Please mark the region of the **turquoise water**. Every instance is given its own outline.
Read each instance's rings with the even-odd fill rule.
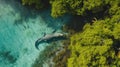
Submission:
[[[40,51],[44,50],[47,45],[51,45],[47,43],[43,43],[39,45],[40,50],[37,50],[34,45],[35,41],[39,38],[42,37],[44,32],[49,33],[50,33],[56,29],[59,31],[61,31],[61,27],[62,27],[64,23],[69,22],[67,21],[71,18],[67,16],[62,17],[58,19],[54,19],[50,16],[50,12],[49,10],[41,11],[35,11],[33,8],[31,11],[31,9],[21,5],[19,1],[15,0],[0,0],[0,67],[31,67],[35,60],[38,56],[40,52]]]

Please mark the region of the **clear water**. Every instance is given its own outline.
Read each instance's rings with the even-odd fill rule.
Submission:
[[[21,5],[22,4],[18,1],[20,0],[0,0],[0,67],[31,67],[32,63],[34,62],[38,55],[39,55],[40,51],[44,50],[45,47],[51,44],[44,43],[39,45],[40,50],[37,50],[34,45],[35,41],[39,38],[42,37],[44,32],[49,33],[51,33],[54,29],[58,29],[60,32],[61,26],[65,23],[71,18],[67,16],[62,17],[58,19],[54,19],[50,16],[50,12],[49,10],[41,11],[35,11],[33,8],[32,10]]]

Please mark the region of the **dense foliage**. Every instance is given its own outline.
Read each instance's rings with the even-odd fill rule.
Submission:
[[[49,0],[49,2],[51,5],[51,16],[56,18],[57,17],[61,16],[67,13],[75,15],[84,16],[90,16],[84,21],[91,21],[91,23],[86,23],[83,28],[82,31],[76,33],[70,36],[70,44],[63,53],[58,54],[58,56],[54,58],[54,62],[58,63],[54,65],[59,66],[66,66],[66,63],[68,67],[106,67],[120,67],[120,0]],[[28,0],[22,0],[23,4],[30,4],[28,5],[35,4],[39,4],[39,5],[43,2],[36,2],[41,0],[37,0],[31,1],[32,0],[26,1]],[[66,56],[63,55],[68,52],[64,52],[67,51],[70,50],[71,52],[70,57],[66,62]],[[99,18],[93,20],[89,19],[91,16],[91,14],[93,18],[95,13],[96,14],[100,14],[100,16],[99,15],[94,17],[99,17]],[[74,29],[80,28],[78,23],[74,23],[70,26],[76,25]],[[82,22],[84,20],[83,18]],[[68,55],[67,57],[69,57]],[[61,64],[60,62],[61,60]],[[63,64],[65,65],[62,65]]]
[[[22,0],[22,4],[24,5],[28,5],[33,6],[38,9],[42,8],[43,6],[43,2],[42,4],[41,0]]]
[[[54,0],[50,1],[50,2],[52,6],[52,11],[51,15],[54,17],[57,17],[62,15],[66,13],[74,14],[79,15],[83,15],[87,12],[85,11],[90,11],[90,10],[94,12],[94,13],[99,11],[103,10],[103,8],[106,4],[107,6],[107,2],[106,2],[103,0]]]
[[[116,47],[119,46],[119,43],[117,43],[117,45],[116,46],[116,42],[118,42],[120,41],[120,34],[119,36],[120,30],[120,23],[117,22],[113,25],[112,26],[107,23],[107,22],[111,22],[108,19],[106,20],[102,20],[94,22],[92,25],[88,24],[87,23],[84,27],[84,31],[82,33],[78,33],[72,36],[71,38],[71,42],[70,47],[69,47],[72,52],[71,56],[68,61],[68,67],[77,67],[82,66],[84,67],[89,66],[93,66],[91,67],[96,66],[94,67],[98,66],[102,67],[104,66],[113,65],[111,64],[116,65],[117,63],[117,58],[115,51],[115,50],[119,48],[120,47]],[[119,63],[118,65],[120,65]]]
[[[22,0],[22,4],[24,5],[28,5],[36,8],[39,9],[49,6],[48,2],[49,4],[49,1],[47,0]]]
[[[88,23],[83,27],[83,31],[81,33],[77,33],[72,36],[71,39],[71,43],[69,47],[69,48],[71,51],[71,55],[69,59],[68,60],[68,67],[81,67],[79,66],[86,67],[90,66],[93,67],[108,67],[106,66],[119,67],[120,65],[120,49],[119,51],[120,45],[119,46],[120,42],[120,6],[120,2],[116,0],[117,1],[111,1],[113,2],[109,4],[111,5],[110,9],[108,9],[109,13],[109,16],[106,17],[102,20],[97,20],[93,21],[93,23],[92,24]]]
[[[41,8],[49,4],[48,3],[52,4],[51,5],[51,6],[50,5],[46,7],[50,7],[51,7],[51,16],[56,18],[57,17],[61,16],[67,13],[78,15],[85,15],[86,13],[86,11],[93,11],[91,12],[95,13],[99,11],[102,11],[104,7],[108,4],[108,1],[104,1],[98,0],[94,1],[96,0],[87,0],[89,1],[85,0],[45,0],[47,1],[41,0],[22,0],[22,4],[25,5],[32,5],[33,7],[33,5],[37,8]]]

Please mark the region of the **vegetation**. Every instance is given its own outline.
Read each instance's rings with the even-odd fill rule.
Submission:
[[[119,67],[120,65],[120,33],[119,35],[120,31],[120,1],[116,0],[114,1],[106,0],[105,2],[101,1],[97,1],[93,2],[93,0],[92,0],[88,3],[84,1],[84,5],[81,5],[83,6],[79,8],[84,10],[82,11],[81,9],[80,12],[75,12],[73,11],[77,9],[76,8],[70,11],[71,10],[69,10],[64,7],[61,8],[65,10],[63,13],[59,13],[59,11],[58,7],[56,6],[58,10],[53,10],[53,15],[51,12],[51,15],[57,17],[64,14],[65,13],[67,13],[67,9],[69,11],[69,13],[75,14],[77,15],[84,16],[84,17],[83,20],[79,21],[76,21],[68,24],[68,27],[70,27],[66,30],[70,29],[69,33],[73,32],[70,38],[70,44],[67,49],[71,51],[70,58],[69,58],[67,63],[67,67]],[[83,23],[81,21],[83,21],[84,28],[82,25],[83,28],[81,32],[81,25],[79,24]],[[62,53],[64,54],[58,55],[59,56],[57,57],[66,55],[64,53]],[[55,1],[58,2],[57,0],[53,1],[52,3],[54,4]],[[89,6],[85,8],[85,4]],[[85,24],[84,26],[84,20],[86,20]],[[78,2],[72,2],[74,3],[73,5]],[[56,11],[56,12],[54,15],[54,11]],[[85,18],[90,18],[88,19],[84,19]],[[87,22],[92,22],[90,23],[86,23]],[[95,18],[93,17],[97,17],[97,19]],[[64,58],[61,60],[65,60]],[[65,67],[63,66],[61,65],[61,67]],[[63,4],[66,2],[64,1],[65,2],[61,4]],[[54,9],[53,6],[52,9]],[[77,19],[82,19],[80,18],[79,18]],[[91,19],[92,17],[93,19],[93,20]],[[60,0],[59,3],[61,2]],[[60,12],[62,12],[61,10]],[[74,33],[73,31],[74,29]],[[94,15],[95,14],[97,15]],[[91,15],[93,16],[90,16]],[[88,17],[89,16],[91,17]]]
[[[112,20],[108,20],[108,18],[107,20],[103,20],[95,21],[92,25],[88,24],[85,25],[83,29],[84,31],[82,33],[78,33],[72,36],[71,39],[71,43],[69,47],[69,48],[71,51],[71,56],[68,60],[68,67],[77,67],[81,66],[86,67],[90,66],[93,67],[99,66],[97,67],[105,67],[109,65],[114,65],[118,66],[115,64],[117,64],[116,62],[118,59],[116,55],[117,54],[115,50],[119,48],[120,47],[116,47],[120,45],[119,44],[115,44],[120,41],[120,35],[117,33],[113,33],[116,32],[120,32],[120,30],[118,30],[120,26],[120,23],[117,22],[113,25],[112,26],[108,24],[108,21],[110,22]]]
[[[86,1],[88,0],[46,0],[48,1],[40,0],[22,0],[22,4],[25,5],[30,5],[34,6],[39,9],[40,8],[44,7],[44,6],[49,5],[47,7],[51,7],[51,16],[55,18],[56,18],[65,14],[68,13],[76,15],[85,15],[86,13],[86,11],[93,11],[91,12],[96,13],[105,9],[102,9],[106,7],[106,4],[107,6],[109,2],[106,0],[107,1],[95,0],[97,1],[92,0]],[[47,4],[49,3],[50,5]]]
[[[50,1],[40,0],[22,0],[22,4],[24,5],[28,5],[34,7],[38,9],[42,9],[41,8],[49,6],[48,2]]]
[[[108,4],[112,6],[108,9],[107,10],[109,11],[109,15],[103,17],[105,17],[105,18],[101,20],[97,20],[93,21],[93,23],[92,24],[88,23],[87,22],[83,28],[83,31],[75,34],[73,35],[72,35],[70,44],[69,49],[71,50],[71,54],[69,59],[68,60],[68,67],[81,67],[79,66],[85,67],[89,67],[87,66],[94,67],[119,67],[120,65],[120,49],[119,51],[120,45],[119,46],[120,42],[120,18],[119,20],[120,16],[120,5],[119,7],[120,2],[116,1],[111,1],[115,3],[113,4],[114,3],[110,3]]]
[[[66,26],[68,27],[67,30],[71,30],[67,32],[71,33],[72,31],[72,35],[70,37],[70,41],[68,47],[55,57],[53,61],[54,61],[56,66],[66,67],[120,67],[120,28],[120,0],[49,0],[49,2],[51,5],[51,16],[55,18],[56,18],[63,15],[67,13],[70,14],[80,16],[77,18],[81,20],[77,21],[72,21],[72,24],[71,22]],[[69,53],[70,56],[67,55],[68,50],[69,51],[71,51],[71,54]],[[32,3],[37,4],[38,2],[34,2]],[[25,3],[29,3],[30,1],[29,2],[25,2]],[[25,1],[23,0],[22,0],[23,2]],[[42,1],[40,2],[41,4],[42,2]],[[38,0],[34,0],[36,1]],[[61,64],[60,62],[61,60]],[[95,17],[97,18],[94,18]]]
[[[51,15],[54,17],[58,17],[66,13],[68,13],[78,15],[85,15],[86,11],[93,11],[94,13],[99,11],[103,10],[103,8],[106,4],[107,6],[107,2],[106,2],[99,0],[54,0],[50,1],[50,2],[52,6],[51,12],[52,11]],[[100,9],[97,9],[98,8]]]

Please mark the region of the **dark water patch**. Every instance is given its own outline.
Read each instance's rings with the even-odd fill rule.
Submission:
[[[67,32],[73,31],[77,32],[81,31],[84,25],[88,22],[90,22],[86,19],[89,19],[87,17],[79,16],[73,16],[70,21],[70,22],[65,25],[66,26],[62,28],[66,30],[64,31],[69,31]]]
[[[58,18],[54,18],[51,16],[51,11],[50,11],[51,9],[44,11],[45,13],[47,13],[47,14],[45,14],[43,12],[41,12],[41,17],[43,19],[43,21],[45,21],[45,23],[47,24],[47,26],[54,29],[56,28],[56,29],[61,29],[61,28],[64,24],[68,23],[70,20],[67,20],[67,19],[70,19],[71,18],[71,15],[65,15]],[[66,20],[67,20],[67,21]]]
[[[11,51],[8,51],[4,52],[0,51],[0,57],[9,62],[10,63],[15,63],[17,59],[18,58],[15,58],[12,54],[11,56]]]
[[[70,20],[70,22],[65,25],[66,32],[67,31],[71,32],[69,31],[73,32],[73,33],[82,31],[83,28],[86,23],[88,23],[92,24],[94,21],[101,20],[109,16],[108,12],[109,13],[108,11],[109,7],[109,5],[105,5],[102,7],[104,8],[97,12],[93,12],[96,10],[93,11],[93,10],[90,11],[86,10],[85,15],[81,16],[82,15],[74,15]]]

